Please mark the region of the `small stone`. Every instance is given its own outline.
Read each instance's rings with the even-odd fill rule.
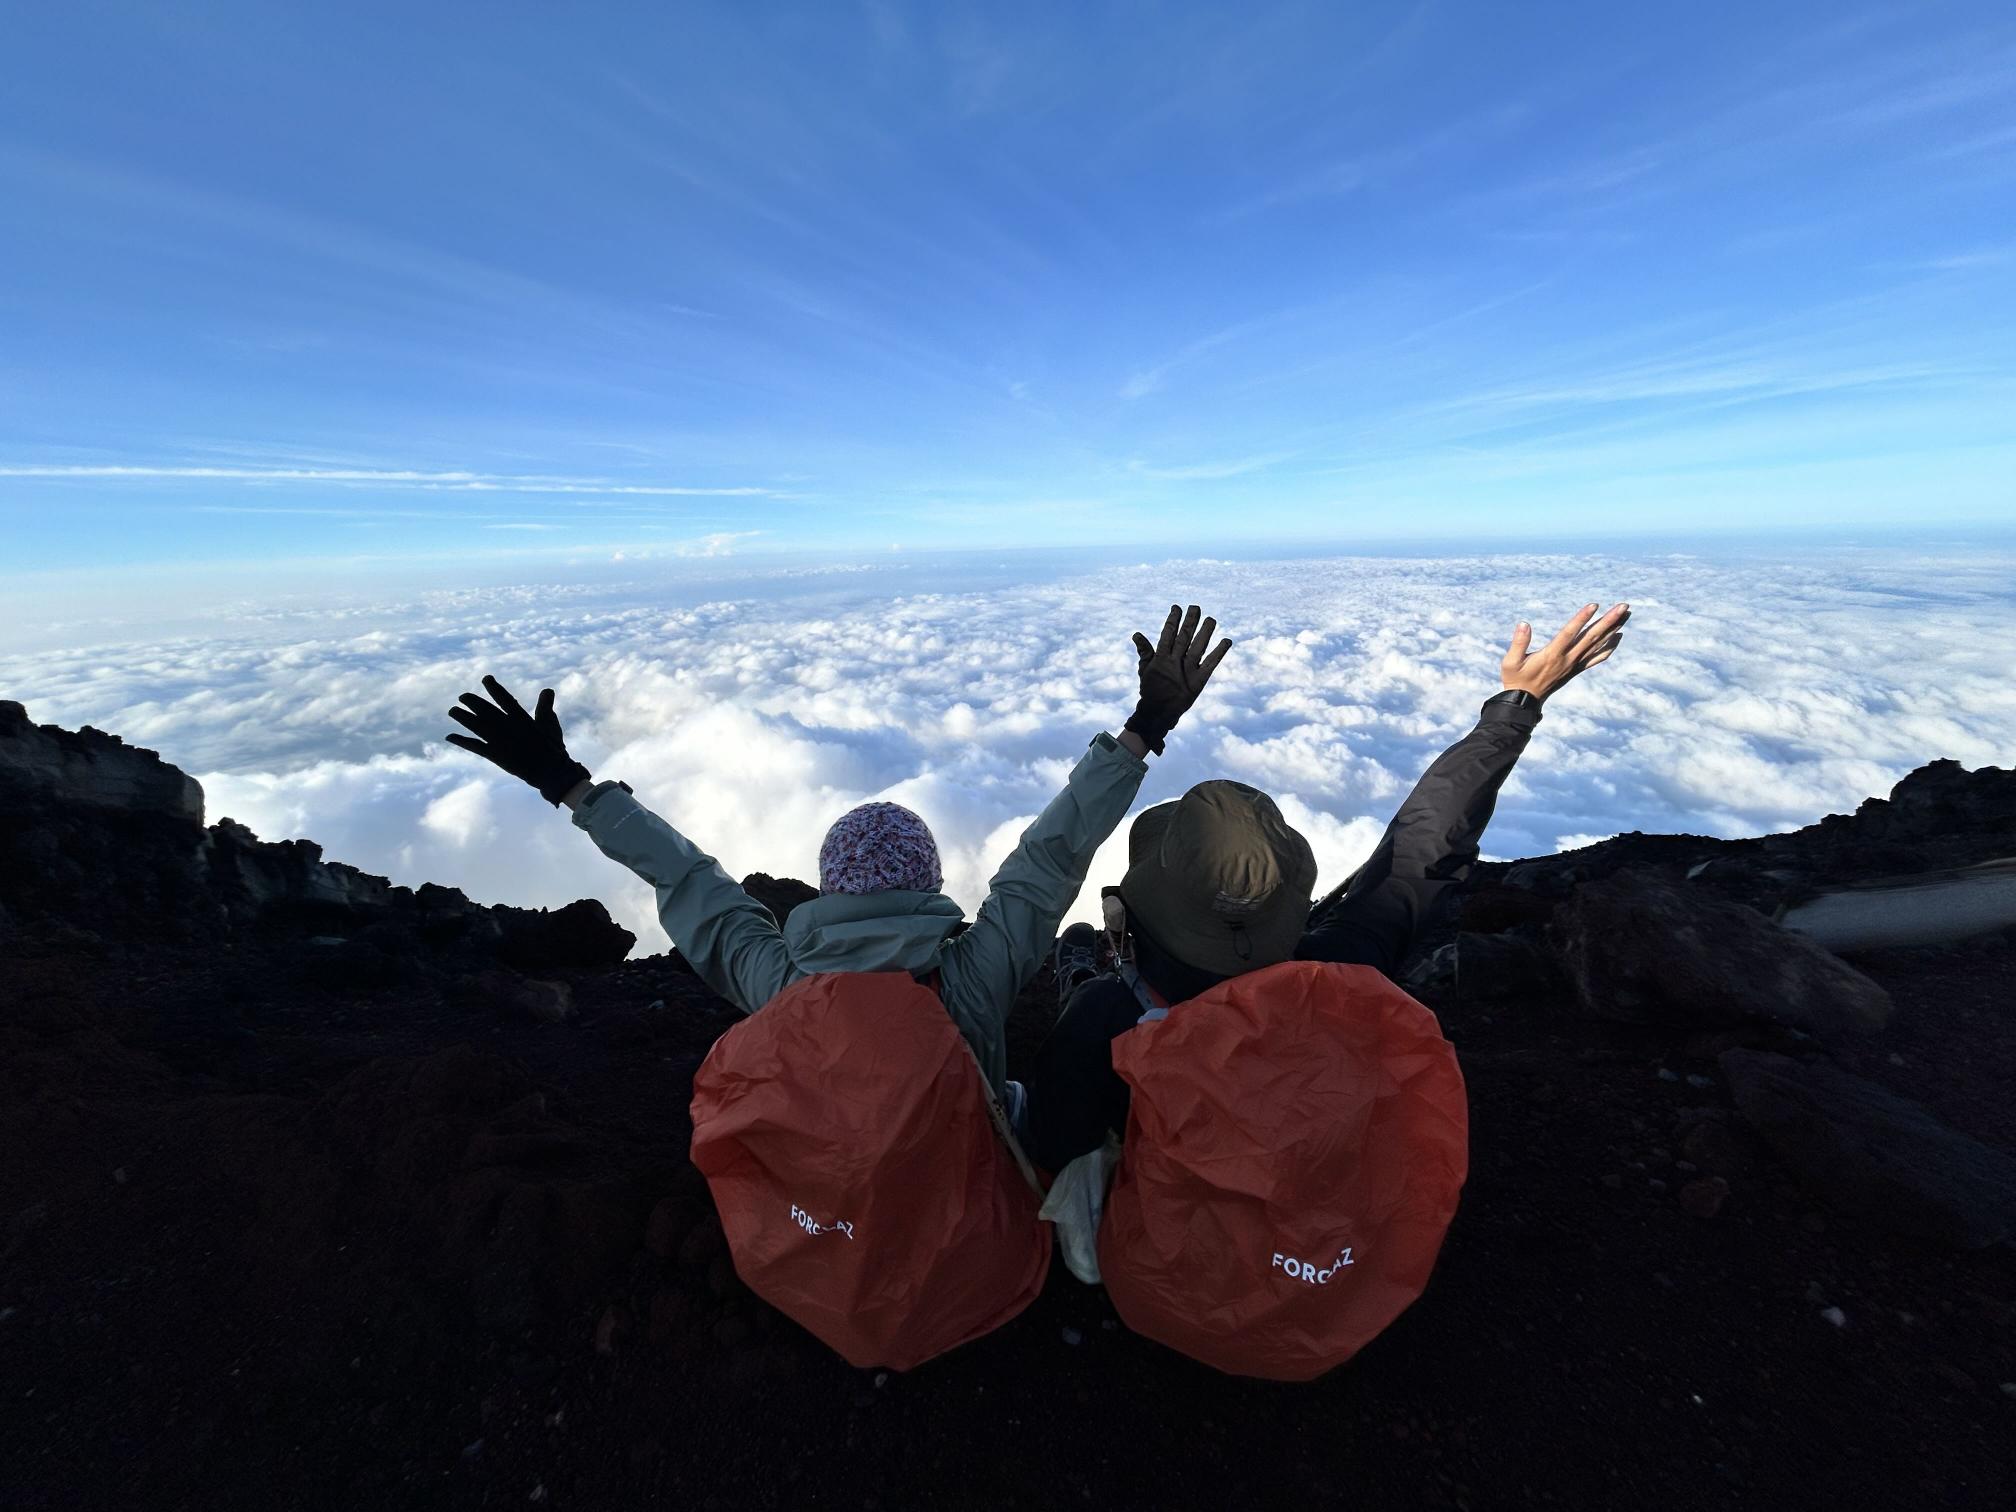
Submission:
[[[479,1438],[464,1447],[461,1452],[461,1457],[466,1461],[473,1461],[482,1454],[485,1444],[485,1439]]]
[[[1719,1213],[1731,1190],[1728,1182],[1720,1176],[1687,1182],[1679,1191],[1678,1200],[1680,1207],[1692,1217],[1705,1220],[1715,1218]]]
[[[705,1267],[725,1245],[725,1240],[717,1218],[710,1212],[681,1241],[677,1256],[680,1265],[698,1269]]]
[[[681,1236],[681,1216],[680,1205],[673,1197],[665,1197],[654,1206],[647,1221],[645,1248],[657,1258],[670,1259],[676,1254]]]
[[[1064,1327],[1062,1331],[1062,1338],[1066,1344],[1074,1347],[1083,1343],[1083,1334],[1078,1330],[1071,1327]]]
[[[731,1260],[725,1254],[717,1257],[709,1266],[707,1278],[709,1290],[716,1299],[726,1299],[738,1289],[738,1279]]]
[[[547,1493],[543,1483],[535,1484],[528,1496],[528,1501],[535,1503],[543,1502],[546,1498]]]
[[[1901,1067],[1906,1065],[1905,1058],[1898,1054],[1893,1052],[1887,1056],[1888,1063],[1894,1066]]]
[[[889,1378],[889,1373],[886,1371],[878,1371],[873,1378],[873,1386],[879,1389],[885,1385]]]
[[[1847,1318],[1843,1310],[1838,1307],[1829,1307],[1821,1311],[1821,1317],[1838,1329],[1846,1328],[1847,1324]]]
[[[1755,1164],[1743,1135],[1725,1118],[1712,1117],[1693,1124],[1682,1141],[1682,1154],[1703,1169],[1728,1175],[1742,1175]]]
[[[125,1185],[128,1181],[128,1175],[124,1166],[112,1170],[112,1178],[116,1184]]]
[[[1715,1084],[1714,1079],[1708,1076],[1696,1073],[1689,1073],[1685,1079],[1688,1086],[1698,1089],[1705,1089],[1712,1088]]]
[[[1652,1177],[1648,1182],[1648,1188],[1655,1195],[1664,1195],[1668,1189],[1668,1183],[1662,1179]]]
[[[680,1336],[691,1322],[694,1309],[692,1298],[677,1288],[666,1287],[659,1290],[653,1296],[650,1309],[649,1336],[652,1343],[662,1344]]]
[[[1999,1390],[2007,1397],[2016,1399],[2016,1381],[2001,1383]]]
[[[1119,1325],[1116,1319],[1109,1318],[1102,1321],[1102,1329],[1106,1331],[1117,1331]],[[3,1318],[6,1314],[0,1314]]]
[[[638,1047],[648,1044],[652,1037],[652,1025],[643,1013],[636,1010],[622,1009],[610,1014],[603,1023],[604,1031],[612,1044],[622,1047]]]
[[[606,1356],[615,1354],[629,1328],[629,1318],[626,1310],[614,1304],[604,1309],[594,1330],[593,1343],[597,1353]]]
[[[1669,1068],[1662,1067],[1656,1073],[1659,1080],[1676,1083],[1681,1080],[1680,1075]]]

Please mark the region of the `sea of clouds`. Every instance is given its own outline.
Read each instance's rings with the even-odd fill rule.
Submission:
[[[552,685],[573,751],[600,776],[617,777],[739,875],[757,870],[812,879],[824,827],[855,802],[889,798],[922,812],[940,838],[948,892],[971,911],[992,872],[1098,730],[1117,730],[1134,700],[1133,630],[1154,634],[1170,602],[1201,602],[1239,644],[1144,783],[1143,807],[1219,775],[1265,787],[1312,840],[1327,888],[1361,860],[1421,769],[1474,722],[1516,620],[1531,619],[1541,640],[1582,603],[1630,601],[1634,615],[1620,652],[1557,696],[1502,796],[1484,851],[1498,858],[1547,853],[1633,829],[1739,835],[1796,827],[1854,806],[1926,760],[1950,756],[1970,767],[2016,760],[2016,557],[2006,551],[1838,550],[1787,556],[1563,554],[1142,563],[975,586],[886,562],[860,574],[815,573],[712,599],[705,583],[514,584],[322,610],[235,608],[199,635],[0,656],[0,690],[43,722],[99,725],[199,776],[211,818],[229,814],[266,838],[313,837],[330,855],[405,883],[445,882],[483,901],[545,906],[594,895],[652,951],[665,947],[647,891],[528,789],[441,740],[454,697],[492,671],[526,699]],[[1120,877],[1125,827],[1100,855],[1074,917],[1094,917],[1097,885]]]

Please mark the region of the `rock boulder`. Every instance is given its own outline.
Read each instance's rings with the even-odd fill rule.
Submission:
[[[47,802],[134,814],[158,814],[200,826],[203,820],[203,794],[200,784],[150,750],[128,746],[120,738],[86,726],[75,732],[31,723],[22,703],[0,700],[0,801],[17,810]]]
[[[1590,1016],[1630,1023],[1697,1028],[1728,1027],[1758,1016],[1823,1035],[1880,1029],[1891,1013],[1891,997],[1878,984],[1811,942],[1777,926],[1751,908],[1706,897],[1646,870],[1627,870],[1581,887],[1556,911],[1551,940],[1584,1012]]]
[[[761,872],[751,874],[742,879],[743,890],[769,909],[781,927],[796,906],[819,896],[817,888],[793,878],[776,878]]]
[[[1834,1205],[1890,1230],[1954,1248],[1979,1249],[2016,1235],[2016,1159],[1944,1125],[1922,1106],[1824,1062],[1805,1062],[1769,1052],[1731,1049],[1719,1059],[1738,1109],[1790,1169]]]

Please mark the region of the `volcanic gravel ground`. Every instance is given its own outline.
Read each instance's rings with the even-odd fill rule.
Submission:
[[[2016,1252],[1943,1253],[1851,1222],[1807,1195],[1728,1114],[1715,1052],[1763,1033],[1690,1036],[1570,1020],[1552,1000],[1479,1003],[1424,989],[1459,1051],[1472,1102],[1472,1179],[1429,1293],[1346,1368],[1306,1387],[1230,1380],[1127,1333],[1103,1297],[1056,1267],[1044,1296],[1010,1327],[907,1376],[851,1369],[740,1286],[685,1148],[692,1070],[733,1015],[670,956],[572,974],[574,1020],[543,1025],[428,986],[350,984],[300,940],[124,948],[61,928],[17,934],[0,966],[0,1507],[772,1507],[2007,1507],[2016,1481]],[[1836,1055],[1990,1144],[2014,1145],[2016,935],[1861,961],[1897,998],[1893,1027]],[[1055,1009],[1046,978],[1018,1007],[1010,1046],[1023,1066]],[[1719,1174],[1731,1190],[1714,1217],[1690,1216],[1680,1193]]]

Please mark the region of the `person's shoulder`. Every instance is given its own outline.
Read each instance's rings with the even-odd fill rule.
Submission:
[[[1132,990],[1120,976],[1109,970],[1092,977],[1079,985],[1071,995],[1070,1002],[1095,1001],[1117,998],[1133,1002],[1135,998]]]
[[[1116,974],[1109,972],[1092,978],[1081,984],[1068,998],[1059,1027],[1079,1030],[1087,1034],[1110,1038],[1115,1023],[1130,1026],[1138,1020],[1142,1007],[1132,989]]]

